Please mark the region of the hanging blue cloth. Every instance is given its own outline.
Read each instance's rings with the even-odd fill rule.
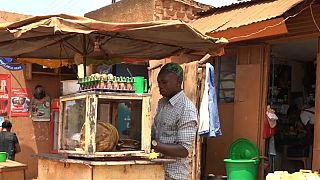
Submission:
[[[222,133],[220,125],[219,115],[217,101],[217,97],[216,88],[214,68],[210,63],[206,63],[206,78],[205,91],[202,100],[200,108],[200,118],[199,129],[199,133],[201,136],[210,137],[215,137],[220,136],[223,134]],[[203,122],[205,121],[210,121],[208,122]]]

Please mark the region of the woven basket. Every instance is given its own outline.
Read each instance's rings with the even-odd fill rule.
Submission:
[[[118,143],[119,139],[119,135],[117,130],[112,124],[103,122],[98,122],[97,125],[96,138],[95,136],[96,146],[96,151],[99,152],[114,151]],[[85,147],[85,125],[83,125],[81,131],[81,135],[80,139],[81,147],[83,150]]]

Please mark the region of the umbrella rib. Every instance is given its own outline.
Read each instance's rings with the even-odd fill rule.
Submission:
[[[83,54],[83,53],[71,44],[67,41],[63,39],[59,40],[66,43],[65,46],[73,50],[78,53]]]
[[[157,44],[173,47],[177,47],[183,49],[190,49],[188,48],[184,48],[180,46],[176,45],[172,45],[164,43],[157,42],[151,41],[140,39],[138,39],[127,37],[122,36],[118,33],[117,33],[114,35],[108,35],[101,33],[102,35],[112,37],[109,40],[112,38],[119,38],[131,40],[144,42],[153,44]]]

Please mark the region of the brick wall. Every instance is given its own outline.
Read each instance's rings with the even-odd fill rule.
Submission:
[[[196,13],[204,10],[208,10],[211,6],[200,3],[193,0],[121,0],[114,4],[86,13],[85,16],[93,19],[108,22],[139,22],[157,20],[182,20],[185,22],[189,22],[196,18]]]
[[[202,4],[194,1],[192,0],[155,0],[154,16],[154,20],[177,20],[177,19],[181,20],[185,22],[189,22],[194,19],[196,18],[196,14],[204,10],[208,10],[211,6]]]
[[[120,23],[135,22],[140,22],[151,21],[153,20],[153,16],[154,0],[122,0],[115,3],[101,8],[87,13],[83,16],[88,17],[97,20],[107,22],[116,22]]]

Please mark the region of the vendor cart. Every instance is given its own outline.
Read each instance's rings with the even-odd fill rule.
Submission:
[[[62,96],[60,102],[59,135],[58,152],[68,156],[90,158],[102,158],[143,156],[147,157],[150,152],[151,132],[150,109],[150,94],[142,93],[144,94],[113,92],[89,91],[70,95]],[[130,122],[121,122],[124,123],[130,123],[123,132],[120,132],[118,117],[120,105],[124,105],[131,110],[130,117]],[[116,132],[112,133],[112,129],[104,127],[108,125],[115,127]]]
[[[150,100],[152,94],[119,91],[101,89],[100,85],[94,89],[86,89],[77,93],[60,97],[60,104],[58,148],[58,154],[39,154],[34,156],[38,158],[38,179],[67,179],[71,178],[82,179],[165,179],[164,164],[175,160],[159,158],[150,159],[151,126],[152,122]],[[65,15],[53,15],[51,16],[38,16],[17,22],[0,25],[0,56],[7,57],[14,57],[16,62],[31,63],[36,63],[46,66],[60,65],[74,63],[81,66],[86,66],[87,59],[98,59],[110,62],[115,59],[122,62],[143,61],[161,59],[185,53],[192,54],[212,55],[223,54],[223,48],[227,42],[225,39],[217,39],[204,35],[189,25],[180,21],[167,21],[132,23],[109,23],[97,21],[88,18]],[[123,128],[123,122],[119,122],[118,114],[121,106],[126,106],[132,110],[126,128]],[[84,84],[88,83],[88,79],[83,79]],[[85,72],[79,78],[85,78]]]
[[[133,93],[93,91],[88,91],[64,96],[60,97],[59,134],[58,155],[39,154],[35,156],[39,159],[38,171],[39,169],[38,179],[63,179],[71,177],[76,177],[80,179],[130,179],[131,176],[135,179],[150,179],[161,180],[165,178],[165,173],[163,164],[175,161],[172,159],[168,159],[158,158],[154,160],[149,159],[150,151],[151,132],[150,109],[150,94],[146,93],[139,94]],[[130,124],[125,131],[120,132],[118,118],[120,104],[127,106],[131,109]],[[112,133],[112,130],[105,128],[108,124],[116,129],[116,133]]]

